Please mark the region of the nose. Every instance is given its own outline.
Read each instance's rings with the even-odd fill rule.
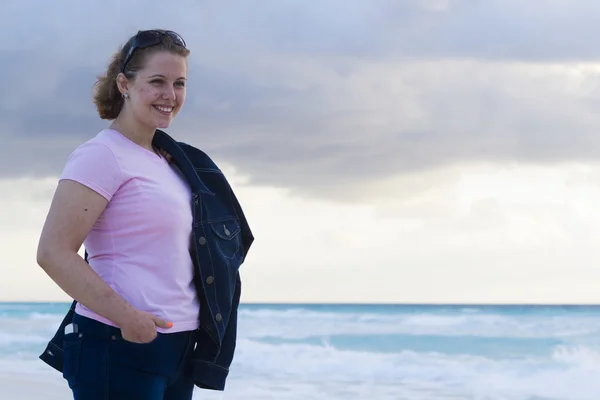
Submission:
[[[163,91],[163,99],[168,100],[175,100],[176,96],[174,87],[168,86],[165,89],[164,93]]]

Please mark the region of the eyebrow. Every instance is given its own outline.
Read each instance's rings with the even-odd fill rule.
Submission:
[[[150,76],[146,79],[150,79],[158,77],[165,79],[167,79],[164,75],[160,74],[157,74],[155,75]],[[176,80],[186,80],[186,78],[184,77],[180,77]]]

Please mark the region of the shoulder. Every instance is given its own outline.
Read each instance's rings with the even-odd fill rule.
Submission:
[[[195,169],[214,169],[220,171],[216,164],[208,154],[196,147],[185,142],[176,140],[164,131],[157,129],[154,138],[153,143],[158,147],[163,149],[168,152],[175,150],[174,146],[183,151],[184,155],[188,159],[184,161],[189,161]]]
[[[177,143],[180,148],[184,151],[186,155],[190,160],[194,167],[198,169],[214,169],[220,172],[222,172],[213,160],[208,154],[201,150],[187,143],[178,141]]]
[[[124,180],[120,165],[110,144],[110,141],[100,133],[95,137],[86,141],[80,145],[71,153],[61,174],[58,180],[72,180],[89,187],[110,200],[123,181]]]
[[[98,156],[106,156],[109,158],[115,158],[115,147],[114,143],[106,133],[105,131],[102,131],[92,138],[78,145],[71,153],[69,159],[80,156],[89,156],[93,157]]]

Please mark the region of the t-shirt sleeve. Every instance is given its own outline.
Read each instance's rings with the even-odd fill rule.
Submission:
[[[123,181],[121,169],[113,152],[109,147],[100,142],[92,140],[85,143],[78,147],[69,157],[64,168],[59,180],[73,180],[95,191],[110,201],[122,183]]]

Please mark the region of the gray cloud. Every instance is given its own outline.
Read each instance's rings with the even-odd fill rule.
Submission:
[[[598,73],[592,66],[576,67],[575,60],[597,60],[600,49],[594,41],[600,5],[592,1],[534,3],[511,0],[447,0],[350,2],[329,0],[307,8],[305,2],[231,2],[226,6],[207,1],[185,1],[174,7],[158,1],[98,2],[65,1],[60,7],[46,1],[11,1],[0,4],[5,21],[0,32],[11,39],[0,44],[0,77],[5,93],[0,99],[0,176],[45,176],[59,173],[70,151],[107,124],[97,118],[91,99],[92,84],[117,46],[138,29],[165,27],[181,31],[192,50],[187,105],[168,132],[204,149],[220,161],[230,163],[255,182],[329,193],[334,185],[356,185],[407,171],[472,160],[489,159],[540,162],[598,158]]]

